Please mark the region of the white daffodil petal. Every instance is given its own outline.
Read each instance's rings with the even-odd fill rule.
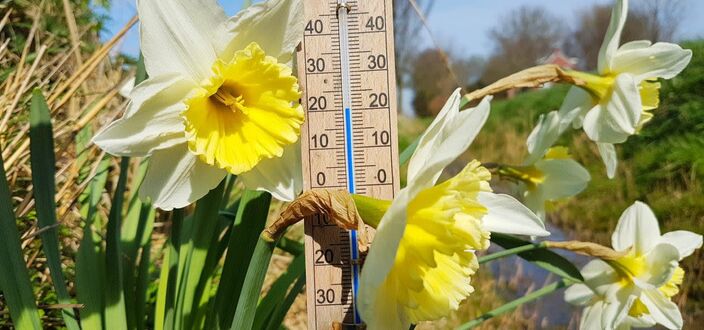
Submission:
[[[283,201],[292,201],[302,190],[302,174],[300,154],[300,142],[284,147],[283,155],[279,158],[264,159],[250,171],[240,174],[239,177],[242,181],[247,189],[266,191],[270,192],[274,198]]]
[[[686,231],[680,230],[682,231],[676,231],[665,233],[662,237],[660,242],[668,243],[674,246],[678,249],[679,253],[679,258],[680,260],[692,254],[694,250],[698,249],[702,247],[702,236],[692,232]]]
[[[544,180],[541,185],[543,189],[543,198],[547,200],[553,200],[573,196],[585,189],[591,178],[589,172],[577,162],[571,159],[547,159],[536,162],[535,165],[544,175]]]
[[[379,289],[393,266],[397,251],[406,226],[406,209],[411,198],[408,188],[403,188],[393,201],[391,206],[384,215],[377,229],[374,240],[374,245],[365,259],[365,266],[362,271],[359,290],[358,307],[363,320],[369,324],[386,324],[390,322],[403,322],[399,318],[401,314],[395,307],[386,306],[376,301],[384,301],[383,297],[384,293]]]
[[[630,286],[622,287],[618,285],[615,285],[610,287],[610,288],[606,295],[606,302],[603,311],[601,329],[613,329],[623,322],[628,315],[628,313],[637,297],[633,294],[634,290]]]
[[[636,318],[628,315],[626,318],[618,328],[617,326],[617,330],[629,330],[633,328],[646,328],[655,326],[656,322],[649,314],[644,314]]]
[[[604,301],[599,301],[591,305],[587,306],[582,313],[580,324],[580,329],[600,329],[602,326],[602,317],[604,310]]]
[[[535,189],[531,190],[526,190],[523,201],[524,205],[534,212],[538,217],[544,221],[546,217],[545,206],[546,200],[544,197],[543,189],[542,185],[538,185]]]
[[[628,0],[617,0],[613,7],[609,25],[598,55],[598,70],[600,74],[610,73],[613,66],[613,61],[619,48],[621,34],[627,17],[628,9]]]
[[[655,288],[659,288],[668,282],[678,266],[679,256],[679,252],[676,247],[668,243],[660,243],[655,246],[651,252],[646,255],[646,260],[648,272],[641,278]]]
[[[607,172],[607,177],[611,179],[615,176],[616,171],[618,163],[618,159],[614,145],[609,143],[597,143],[597,147],[603,162],[604,162]]]
[[[155,207],[165,210],[171,210],[175,208],[182,208],[204,196],[221,182],[228,172],[206,164],[199,160],[197,156],[189,151],[186,144],[181,144],[170,148],[157,151],[151,156],[148,170],[139,192],[142,199],[149,197]]]
[[[677,75],[687,66],[691,59],[692,55],[692,50],[682,49],[679,45],[671,43],[660,42],[653,45],[647,45],[641,42],[633,42],[632,45],[626,44],[619,49],[613,61],[613,71],[618,73],[627,72],[634,76],[635,81],[639,82],[646,79],[662,78],[666,79],[670,79]]]
[[[546,151],[555,144],[561,133],[560,126],[560,116],[558,111],[552,111],[547,114],[541,114],[538,120],[538,123],[530,134],[526,142],[529,156],[524,163],[527,164],[532,164],[544,156]]]
[[[279,63],[290,63],[295,48],[300,41],[304,29],[303,10],[302,0],[269,0],[264,2],[253,4],[242,11],[228,21],[227,29],[235,36],[227,46],[224,54],[232,54],[236,51],[244,48],[252,42],[256,42],[268,55],[276,57]]]
[[[593,297],[594,299],[595,293],[587,285],[581,284],[574,284],[565,290],[564,295],[564,300],[573,305],[584,305],[590,302]]]
[[[658,290],[648,290],[643,292],[640,298],[641,302],[647,307],[650,314],[653,319],[660,324],[670,329],[681,329],[683,325],[683,321],[682,316],[677,305],[672,302],[667,298]]]
[[[614,269],[601,259],[595,259],[586,264],[580,272],[585,280],[584,283],[592,289],[597,295],[604,296],[612,285],[619,282],[619,276]]]
[[[627,74],[620,74],[615,80],[612,93],[610,97],[602,101],[601,107],[596,107],[586,114],[583,125],[585,132],[591,140],[604,143],[623,143],[629,136],[634,134],[639,123],[642,110],[640,92],[636,83],[631,75]]]
[[[155,150],[167,148],[185,142],[184,125],[180,114],[185,108],[182,100],[193,86],[189,80],[184,80],[180,76],[171,74],[148,79],[134,88],[131,93],[131,102],[123,117],[109,124],[93,137],[93,143],[112,155],[127,156],[145,156]]]
[[[648,205],[637,200],[633,205],[626,209],[621,216],[612,236],[612,246],[617,251],[624,251],[632,247],[635,249],[636,255],[644,255],[650,251],[660,240],[660,231],[656,217]]]
[[[566,130],[571,124],[576,129],[582,127],[583,118],[596,104],[592,96],[588,92],[581,88],[574,86],[569,89],[569,90],[558,112],[560,120],[560,128],[559,130],[560,134]]]
[[[546,236],[550,234],[546,229],[541,219],[526,207],[511,196],[503,194],[497,194],[486,192],[478,192],[478,202],[487,208],[487,212],[482,219],[483,226],[487,231],[518,235],[541,236]]]
[[[439,133],[439,137],[435,142],[433,148],[428,151],[422,151],[423,157],[418,156],[421,154],[414,154],[409,165],[408,186],[411,193],[413,195],[420,190],[434,185],[444,169],[448,165],[467,150],[483,126],[487,119],[489,114],[491,97],[485,97],[476,108],[468,109],[457,113],[453,116],[449,114],[445,117],[448,122]],[[410,175],[410,168],[412,164],[414,167],[414,176]],[[459,111],[458,105],[449,111]]]
[[[194,1],[190,0],[138,0],[137,5],[140,19],[141,49],[144,55],[145,67],[150,77],[171,73],[179,73],[198,82],[210,76],[212,67],[217,57],[217,48],[224,38],[226,17],[225,13],[215,0]]]
[[[407,181],[410,182],[414,181],[418,174],[424,167],[432,156],[438,150],[437,147],[441,142],[445,126],[449,124],[459,112],[460,96],[460,90],[458,87],[451,95],[446,102],[441,110],[421,136],[414,152],[409,161],[407,176]]]

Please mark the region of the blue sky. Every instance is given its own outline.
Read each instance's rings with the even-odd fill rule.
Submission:
[[[455,53],[470,55],[485,55],[491,52],[492,43],[487,36],[487,31],[493,27],[512,9],[525,5],[540,5],[569,22],[575,19],[577,11],[596,3],[611,3],[611,0],[437,0],[428,18],[431,31],[443,47],[450,46]],[[704,38],[704,20],[700,19],[704,11],[704,0],[680,0],[687,6],[679,34],[680,39],[699,38]],[[106,40],[121,28],[136,12],[135,0],[113,0],[113,5],[107,14],[111,17],[102,36]],[[134,55],[138,53],[138,34],[136,26],[128,34],[117,50],[129,54]],[[242,6],[242,0],[219,0],[227,13],[231,15],[237,12]],[[430,40],[427,35],[427,31],[423,31],[420,37],[419,43],[424,46],[430,46]]]

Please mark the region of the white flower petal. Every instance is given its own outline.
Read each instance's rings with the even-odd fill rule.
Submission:
[[[594,299],[595,293],[587,285],[581,284],[574,284],[565,290],[564,295],[565,301],[571,304],[576,305],[584,305],[590,302],[593,297]]]
[[[633,205],[626,209],[621,216],[612,236],[612,246],[617,251],[624,251],[632,247],[635,249],[636,255],[645,255],[656,246],[660,240],[660,232],[658,222],[654,214],[647,204],[637,201]]]
[[[661,238],[661,242],[668,243],[674,246],[678,249],[679,253],[679,261],[686,257],[692,254],[694,250],[698,249],[702,247],[702,236],[692,232],[686,231],[680,230],[682,231],[676,231],[665,233]]]
[[[583,282],[592,289],[598,296],[605,296],[606,294],[612,286],[619,282],[620,278],[618,274],[614,269],[601,259],[595,259],[588,262],[580,271],[585,281]]]
[[[555,200],[561,198],[570,197],[575,195],[585,189],[591,178],[589,172],[577,162],[571,159],[547,159],[536,162],[535,165],[544,175],[544,180],[541,184],[543,193],[543,198],[547,200]]]
[[[538,217],[544,221],[546,219],[545,204],[546,199],[544,198],[543,187],[539,185],[536,189],[530,190],[527,189],[524,194],[523,202],[525,206],[535,213]]]
[[[526,207],[511,196],[503,194],[497,194],[486,192],[478,192],[478,202],[487,208],[487,213],[482,218],[483,227],[489,231],[509,234],[537,236],[546,236],[550,234],[546,229],[541,219]]]
[[[580,323],[580,329],[589,330],[597,329],[601,329],[602,325],[602,317],[604,310],[604,301],[597,301],[592,305],[588,306],[583,310]]]
[[[435,118],[422,134],[415,150],[409,161],[407,179],[408,183],[414,181],[418,174],[436,151],[436,147],[440,144],[445,128],[452,120],[459,110],[460,96],[460,90],[458,87],[451,95]]]
[[[193,86],[189,80],[184,80],[180,76],[171,74],[148,79],[134,88],[131,93],[131,102],[123,117],[109,124],[94,136],[93,143],[110,154],[124,156],[145,156],[156,150],[168,148],[186,141],[183,120],[179,114],[186,108],[182,101]]]
[[[303,5],[301,0],[270,0],[251,5],[230,19],[227,24],[227,30],[235,36],[229,43],[225,51],[225,57],[245,47],[252,42],[257,42],[266,54],[277,58],[280,63],[287,63],[291,61],[293,52],[300,41],[304,30]]]
[[[637,296],[634,295],[634,290],[630,287],[622,287],[614,284],[606,294],[606,302],[603,311],[601,328],[606,329],[614,329],[625,320]]]
[[[668,243],[660,243],[655,246],[652,251],[646,255],[647,272],[638,278],[653,286],[653,288],[659,288],[668,282],[678,266],[679,253],[676,247]]]
[[[692,55],[692,51],[687,49],[682,49],[679,45],[670,43],[661,42],[651,45],[647,42],[630,42],[622,46],[617,53],[613,61],[613,71],[618,73],[625,72],[633,75],[636,83],[646,79],[653,79],[658,78],[671,79],[682,71],[690,62]]]
[[[529,156],[524,163],[527,164],[532,164],[544,156],[545,152],[554,145],[562,132],[560,129],[560,114],[556,111],[552,111],[546,114],[541,114],[538,120],[538,123],[530,134],[526,142]]]
[[[440,113],[436,119],[437,124],[431,126],[423,135],[418,146],[409,163],[407,179],[409,189],[412,196],[420,190],[434,185],[444,169],[448,165],[463,153],[471,144],[485,123],[489,114],[491,97],[484,98],[476,108],[459,111],[459,89],[449,99],[444,109],[445,113]]]
[[[655,326],[656,322],[650,315],[646,314],[642,314],[642,315],[636,318],[629,315],[619,327],[616,328],[619,330],[629,330],[633,328],[647,328]]]
[[[682,316],[677,306],[667,298],[658,290],[648,290],[643,292],[640,298],[641,301],[648,309],[652,318],[660,324],[670,329],[681,329],[683,325],[683,321]]]
[[[209,77],[218,54],[218,45],[224,40],[226,16],[222,9],[215,0],[194,1],[190,0],[138,0],[137,4],[140,20],[141,47],[147,71],[150,77],[154,77],[169,73],[179,73],[197,82]]]
[[[170,148],[157,151],[151,156],[148,169],[139,191],[140,197],[144,198],[149,197],[155,207],[165,210],[171,210],[175,208],[182,208],[194,202],[204,196],[221,182],[228,172],[200,161],[197,156],[189,151],[186,144],[181,144]]]
[[[283,155],[279,158],[264,159],[251,170],[241,174],[239,176],[247,189],[266,191],[271,193],[274,198],[283,201],[290,201],[294,200],[302,190],[302,174],[300,154],[300,143],[296,143],[285,147]]]
[[[559,110],[560,124],[560,134],[566,130],[571,125],[576,129],[580,128],[584,117],[596,104],[592,96],[586,91],[579,87],[573,86],[569,90]]]
[[[397,251],[406,226],[406,209],[411,199],[408,188],[403,188],[393,201],[390,207],[382,218],[375,234],[374,245],[365,259],[365,265],[362,269],[359,291],[358,304],[359,312],[367,324],[386,324],[390,322],[401,322],[398,311],[394,312],[396,307],[386,306],[379,301],[384,301],[382,291],[378,289],[384,282],[389,272],[393,266]]]
[[[609,143],[597,143],[598,150],[603,161],[606,167],[607,173],[607,177],[611,179],[615,176],[616,171],[618,163],[618,159],[616,151],[614,145]]]
[[[620,42],[621,33],[626,21],[628,10],[628,0],[617,0],[612,10],[610,21],[608,28],[599,52],[598,61],[598,70],[600,74],[605,74],[611,72],[613,65],[614,58],[616,55]]]
[[[636,83],[631,75],[627,74],[620,74],[615,80],[612,93],[607,99],[603,100],[600,107],[596,107],[587,113],[584,119],[584,130],[591,140],[598,142],[609,143],[623,143],[629,136],[634,134],[639,123],[642,112],[642,108],[640,92]]]

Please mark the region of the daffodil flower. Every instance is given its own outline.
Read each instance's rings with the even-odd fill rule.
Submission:
[[[636,202],[623,213],[612,236],[612,245],[614,250],[627,253],[619,259],[610,261],[594,260],[587,264],[581,271],[585,280],[584,284],[576,284],[566,290],[564,299],[573,304],[586,306],[583,312],[580,329],[608,329],[638,327],[651,327],[657,323],[672,330],[682,328],[683,320],[677,305],[670,300],[678,292],[684,276],[684,270],[678,266],[678,262],[702,246],[702,236],[688,231],[674,231],[661,235],[657,220],[651,209],[644,203]]]
[[[576,195],[585,189],[591,178],[589,172],[581,165],[570,157],[566,147],[554,147],[549,149],[543,158],[532,163],[527,163],[522,166],[502,166],[499,171],[503,174],[519,180],[523,184],[524,190],[524,204],[542,218],[545,218],[545,204],[549,201],[554,201]]]
[[[691,50],[682,49],[679,45],[663,42],[653,44],[649,41],[643,40],[628,42],[619,47],[621,34],[627,17],[628,0],[617,0],[612,12],[609,26],[598,56],[598,70],[597,74],[574,71],[567,71],[574,79],[584,83],[579,87],[571,87],[560,109],[560,131],[564,131],[570,123],[576,128],[582,127],[589,138],[597,143],[599,151],[606,165],[608,176],[613,177],[616,169],[617,159],[613,144],[624,143],[629,136],[637,133],[645,123],[653,117],[651,111],[657,108],[659,103],[659,78],[671,79],[681,72],[690,61],[692,54]]]
[[[247,188],[265,190],[282,200],[292,200],[301,187],[299,153],[297,143],[304,113],[298,103],[300,95],[298,84],[289,65],[303,29],[301,0],[269,1],[252,5],[230,19],[214,0],[140,0],[137,5],[140,19],[141,48],[149,78],[130,91],[131,102],[123,117],[110,124],[95,136],[94,143],[111,154],[122,156],[151,156],[150,165],[140,191],[141,196],[150,198],[155,206],[166,210],[183,207],[198,199],[218,185],[227,173],[238,175]]]
[[[370,329],[407,329],[411,323],[440,318],[457,309],[460,303],[474,290],[470,283],[471,276],[477,271],[478,263],[474,251],[488,249],[490,232],[543,236],[549,234],[538,217],[511,196],[492,193],[489,183],[491,174],[476,161],[471,162],[455,177],[436,185],[438,179],[445,168],[467,149],[488,117],[490,98],[486,98],[475,108],[459,112],[460,96],[458,89],[449,99],[441,111],[422,136],[417,149],[409,162],[407,186],[389,203],[356,196],[355,201],[364,222],[378,222],[376,234],[362,271],[359,298],[359,310],[364,321]]]

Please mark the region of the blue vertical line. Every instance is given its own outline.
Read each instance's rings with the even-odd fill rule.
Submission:
[[[347,185],[349,193],[355,193],[354,159],[353,150],[352,131],[351,116],[351,112],[350,108],[345,108],[344,111],[345,133],[346,156],[347,176]]]
[[[353,150],[351,112],[351,108],[345,108],[344,111],[346,158],[347,166],[347,185],[349,193],[355,193],[354,159]],[[352,254],[353,280],[353,290],[352,294],[354,314],[355,324],[359,324],[362,322],[358,312],[356,301],[359,285],[359,273],[357,231],[352,229],[350,232],[350,241]]]

